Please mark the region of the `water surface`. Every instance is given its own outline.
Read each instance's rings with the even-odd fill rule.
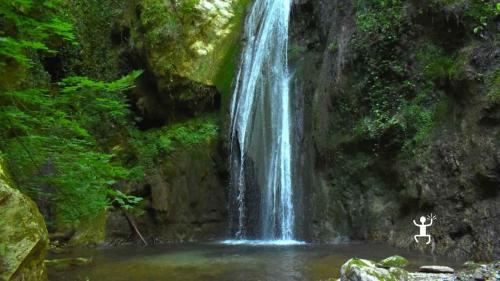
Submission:
[[[401,254],[410,260],[409,269],[414,269],[421,265],[428,264],[434,264],[456,266],[457,262],[440,258],[436,261],[430,256],[411,253],[382,244],[365,244],[359,243],[336,245],[325,244],[283,245],[231,245],[215,243],[211,244],[178,244],[144,247],[131,247],[88,249],[75,249],[69,256],[93,257],[92,265],[59,269],[49,268],[49,281],[78,281],[82,280],[97,281],[209,281],[233,281],[237,280],[256,281],[327,280],[331,278],[337,278],[341,266],[348,258],[355,257],[378,260],[394,254]],[[57,259],[63,256],[52,256]]]

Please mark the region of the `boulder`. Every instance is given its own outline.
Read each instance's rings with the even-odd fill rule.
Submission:
[[[0,161],[0,271],[0,280],[28,280],[33,281],[46,280],[46,269],[44,263],[45,254],[48,243],[48,234],[44,220],[35,203],[17,189],[13,188],[3,170]]]
[[[398,268],[389,268],[389,269],[377,267],[375,263],[371,261],[363,259],[353,258],[345,263],[341,268],[341,274],[340,281],[386,281],[399,280],[403,281],[408,280],[408,274],[405,270]]]

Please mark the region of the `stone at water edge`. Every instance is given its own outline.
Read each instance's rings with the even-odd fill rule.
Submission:
[[[409,273],[409,281],[455,281],[457,280],[455,276],[456,275],[451,274],[439,273],[420,273],[416,272],[418,273]]]
[[[398,255],[394,255],[394,256],[389,257],[382,260],[376,264],[379,267],[386,268],[395,267],[402,268],[408,265],[408,260],[403,257]]]
[[[375,263],[371,261],[362,259],[352,258],[342,265],[340,275],[340,281],[379,281],[384,280],[405,281],[409,280],[408,277],[408,272],[400,268],[392,268],[388,269],[382,268],[377,267]]]
[[[48,234],[43,218],[34,202],[18,190],[12,187],[7,177],[3,171],[0,158],[0,280],[19,281],[23,280],[38,281],[46,280],[46,269],[44,263],[45,254],[48,243]]]
[[[427,273],[439,273],[452,274],[454,273],[454,269],[450,267],[444,266],[440,266],[431,265],[427,266],[421,266],[418,271],[420,272]]]
[[[486,281],[493,280],[500,280],[500,261],[498,261],[488,264],[480,264],[472,262],[468,262],[463,265],[464,269],[459,271],[457,274],[458,280],[488,280]]]

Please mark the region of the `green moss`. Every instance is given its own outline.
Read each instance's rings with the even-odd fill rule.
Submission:
[[[140,21],[142,25],[146,30],[145,36],[146,42],[150,47],[153,47],[166,42],[178,39],[182,32],[182,20],[183,16],[188,16],[184,9],[176,7],[185,1],[174,2],[151,0],[143,0],[139,2],[141,8]],[[175,12],[180,10],[180,13]]]
[[[403,257],[398,255],[394,255],[394,256],[389,257],[382,260],[377,264],[377,266],[386,267],[404,267],[408,265],[408,260]]]
[[[487,85],[489,89],[487,95],[488,100],[492,103],[500,103],[500,70],[497,69],[497,70],[490,75],[488,79]]]
[[[305,47],[298,44],[290,44],[288,50],[288,56],[289,60],[295,60],[299,58],[306,50],[306,48]]]
[[[402,269],[398,268],[397,269],[393,268],[389,270],[378,268],[372,262],[356,258],[352,258],[342,266],[344,269],[344,273],[347,279],[352,279],[354,274],[353,269],[358,267],[359,271],[358,272],[363,276],[367,275],[378,280],[383,281],[391,281],[406,280],[407,272]],[[387,263],[402,265],[407,263],[406,259],[398,256],[394,256],[387,259]],[[361,276],[357,276],[353,278],[359,278]]]
[[[354,266],[355,267],[364,268],[370,266],[364,260],[357,258],[351,258],[347,263],[346,269],[346,273],[345,273],[347,276],[351,274]]]
[[[140,19],[144,32],[132,33],[133,41],[141,42],[145,36],[146,42],[143,47],[148,55],[148,60],[151,65],[151,69],[157,76],[172,77],[181,77],[207,85],[215,85],[219,91],[225,95],[230,91],[231,83],[234,76],[234,67],[239,51],[241,29],[248,0],[231,0],[227,5],[223,3],[213,3],[205,5],[198,5],[200,1],[186,1],[190,3],[186,7],[183,1],[140,0],[139,4],[141,8]]]
[[[338,42],[332,42],[332,43],[328,45],[328,50],[332,53],[336,53],[339,47],[339,46]]]
[[[94,218],[83,221],[79,223],[75,230],[76,231],[69,242],[69,244],[74,246],[81,245],[98,245],[104,242],[105,237],[106,221],[107,215],[105,211],[101,210],[100,214]]]
[[[154,167],[156,159],[161,156],[168,156],[178,149],[185,149],[189,150],[198,148],[201,145],[211,142],[218,137],[218,120],[216,116],[211,115],[201,117],[170,125],[162,128],[152,129],[146,132],[135,131],[133,137],[130,142],[131,148],[122,150],[128,155],[124,158],[129,158],[131,153],[136,159],[134,160],[138,163],[135,172],[138,178],[143,177],[145,169]]]
[[[0,212],[2,215],[0,217],[0,280],[43,280],[45,273],[45,269],[43,262],[48,241],[48,236],[44,221],[35,203],[4,180],[7,177],[0,161]]]
[[[223,49],[223,55],[221,63],[221,66],[214,77],[214,84],[222,95],[221,108],[226,109],[229,101],[233,86],[234,78],[236,73],[241,51],[241,47],[240,39],[243,28],[243,24],[246,14],[245,12],[247,7],[250,2],[249,0],[246,0],[238,2],[235,8],[235,14],[230,24],[233,26],[233,30],[227,39],[227,47]]]

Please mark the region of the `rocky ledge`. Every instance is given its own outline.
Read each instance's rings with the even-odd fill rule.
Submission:
[[[344,263],[341,269],[339,281],[487,281],[500,280],[500,261],[489,264],[478,264],[471,262],[465,263],[462,269],[457,272],[452,268],[444,266],[423,266],[419,268],[418,272],[409,272],[402,268],[409,264],[405,258],[398,256],[392,256],[377,263],[373,261],[363,259],[353,258]]]

